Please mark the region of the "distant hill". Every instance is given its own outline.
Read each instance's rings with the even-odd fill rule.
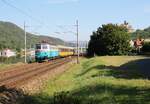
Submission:
[[[79,47],[87,47],[88,45],[88,41],[79,41]],[[72,47],[76,47],[77,43],[77,41],[67,41],[68,44]]]
[[[0,21],[0,50],[6,48],[14,49],[19,50],[22,48],[24,48],[24,33],[23,29],[22,29],[18,26],[14,24],[13,23]],[[67,44],[62,40],[57,38],[46,36],[39,36],[29,33],[27,33],[27,46],[28,48],[36,44],[37,43],[42,42],[40,41],[45,40],[50,43],[52,44],[61,45]]]
[[[139,29],[132,33],[131,34],[131,38],[133,39],[137,39],[135,38],[141,37],[145,39],[150,39],[150,27],[146,28],[142,30],[139,30]]]

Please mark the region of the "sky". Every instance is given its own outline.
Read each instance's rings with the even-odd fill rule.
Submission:
[[[14,23],[23,28],[24,20],[26,24],[26,31],[39,35],[45,35],[59,38],[68,41],[72,41],[76,40],[76,20],[80,21],[79,22],[79,40],[84,41],[85,41],[89,40],[92,33],[94,31],[103,24],[112,23],[116,23],[120,24],[124,22],[125,20],[130,23],[134,29],[142,29],[146,28],[150,26],[150,0],[0,0],[0,21],[8,21]]]

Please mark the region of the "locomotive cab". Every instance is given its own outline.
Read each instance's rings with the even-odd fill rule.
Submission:
[[[48,52],[49,48],[49,44],[45,43],[41,43],[43,44],[36,44],[36,45],[35,57],[36,61],[39,61],[47,59],[49,55]]]
[[[51,60],[49,59],[53,59],[59,56],[59,52],[57,47],[53,45],[51,45],[47,43],[39,43],[41,44],[36,44],[35,58],[37,62],[43,61],[43,60],[48,59]]]

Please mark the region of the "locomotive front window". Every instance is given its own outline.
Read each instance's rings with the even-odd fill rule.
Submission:
[[[43,45],[42,48],[43,49],[48,49],[47,45]]]
[[[36,49],[41,49],[41,45],[39,43],[37,46],[36,44]]]

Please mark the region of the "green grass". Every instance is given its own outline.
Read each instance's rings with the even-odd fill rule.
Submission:
[[[81,59],[80,65],[72,65],[71,68],[62,75],[54,79],[49,80],[46,85],[43,89],[40,94],[29,96],[24,100],[26,102],[27,100],[29,104],[50,104],[50,102],[52,102],[54,98],[59,96],[59,92],[60,94],[60,98],[63,98],[64,95],[66,99],[67,94],[63,94],[66,92],[70,92],[68,96],[75,97],[76,101],[78,99],[80,103],[66,103],[67,104],[150,104],[150,80],[146,79],[148,78],[148,74],[143,72],[143,68],[145,72],[146,71],[148,71],[144,69],[150,69],[150,68],[149,64],[150,60],[145,57],[139,57],[119,56],[107,56],[103,57],[98,57],[89,59],[83,58],[85,59]],[[53,97],[56,92],[58,93],[58,96]],[[58,103],[54,103],[54,102],[51,104],[60,104]]]

